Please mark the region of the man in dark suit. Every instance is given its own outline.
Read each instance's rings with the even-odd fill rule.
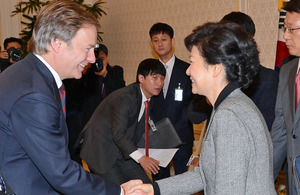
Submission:
[[[175,168],[175,174],[179,174],[187,171],[186,163],[188,162],[189,158],[192,153],[193,141],[194,140],[193,127],[192,123],[189,121],[187,112],[192,94],[191,89],[191,82],[189,78],[185,73],[189,65],[189,64],[177,58],[173,53],[173,49],[174,41],[173,37],[174,33],[172,27],[164,23],[156,23],[151,27],[150,32],[151,44],[154,50],[158,55],[160,60],[164,65],[166,69],[166,75],[165,84],[162,92],[157,96],[153,98],[154,106],[151,112],[151,116],[155,122],[167,117],[171,120],[183,144],[179,149],[172,160]],[[165,178],[170,176],[170,169],[168,165],[166,168],[161,168],[158,174],[153,176],[153,180]]]
[[[83,116],[82,127],[84,127],[90,118],[97,107],[102,101],[106,97],[112,92],[116,90],[125,86],[125,82],[123,76],[123,67],[116,65],[112,67],[109,63],[109,59],[108,50],[106,46],[100,43],[96,51],[95,55],[97,55],[99,60],[102,61],[103,66],[102,70],[96,70],[92,64],[87,70],[87,71],[83,76],[82,80],[83,84],[84,95],[85,103],[84,101]]]
[[[102,179],[87,172],[78,164],[70,159],[68,148],[68,133],[62,104],[59,90],[64,91],[61,87],[63,78],[80,78],[85,65],[95,62],[94,49],[97,42],[97,33],[98,21],[89,13],[72,1],[55,1],[43,8],[37,18],[33,32],[33,36],[29,42],[29,53],[24,60],[19,61],[0,75],[0,154],[0,164],[2,175],[15,193],[19,195],[46,194],[121,194],[121,186],[107,182]],[[132,184],[128,183],[123,188],[127,188]]]
[[[251,98],[262,114],[267,124],[269,131],[271,130],[272,125],[275,118],[275,107],[277,91],[278,83],[279,82],[278,73],[274,70],[265,67],[260,64],[258,72],[253,81],[249,87],[242,90],[246,95]],[[241,12],[231,12],[223,17],[221,21],[226,22],[232,22],[238,24],[254,36],[256,31],[254,22],[251,17]]]
[[[146,59],[141,62],[137,72],[136,81],[137,82],[115,91],[102,101],[83,130],[83,143],[81,151],[81,158],[86,161],[91,171],[101,176],[107,180],[120,184],[131,179],[140,179],[145,183],[151,182],[143,168],[149,173],[156,174],[159,168],[159,162],[151,157],[147,157],[137,150],[137,144],[141,138],[145,131],[145,101],[149,101],[153,95],[158,95],[163,87],[165,74],[165,68],[158,60],[152,59]],[[152,99],[149,103],[150,110],[152,106]]]
[[[291,0],[285,4],[283,9],[287,11],[284,23],[284,33],[283,37],[286,41],[286,44],[290,54],[296,57],[280,68],[279,83],[276,103],[275,112],[275,119],[272,128],[271,135],[273,143],[273,148],[274,178],[275,180],[283,164],[287,161],[287,194],[292,195],[296,195],[299,188],[297,184],[295,168],[293,165],[295,159],[300,153],[300,108],[299,104],[300,92],[300,85],[299,81],[300,79],[299,68],[300,46],[300,0]]]

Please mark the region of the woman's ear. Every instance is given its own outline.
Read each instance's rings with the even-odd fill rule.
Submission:
[[[223,64],[216,64],[214,65],[213,66],[213,76],[216,77],[220,74],[223,69]]]

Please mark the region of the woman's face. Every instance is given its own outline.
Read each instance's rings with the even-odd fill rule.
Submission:
[[[190,58],[190,65],[186,72],[186,74],[191,77],[190,78],[192,83],[192,92],[195,94],[203,95],[207,95],[208,90],[212,90],[210,88],[210,78],[212,78],[210,68],[211,70],[211,66],[207,65],[207,64],[204,59],[200,54],[198,48],[195,46],[193,46],[191,51]]]

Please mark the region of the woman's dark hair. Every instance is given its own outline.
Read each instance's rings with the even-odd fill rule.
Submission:
[[[190,35],[185,38],[185,44],[187,49],[191,51],[192,47],[196,46],[200,52],[200,54],[209,65],[221,64],[222,63],[225,68],[226,75],[226,79],[230,82],[235,82],[241,87],[246,88],[252,81],[258,70],[260,62],[259,57],[259,52],[256,44],[251,34],[242,29],[238,24],[232,23],[218,22],[220,23],[207,23],[201,26],[196,27]]]
[[[150,58],[146,59],[141,62],[140,63],[138,67],[136,78],[136,82],[139,83],[138,75],[143,75],[145,77],[149,75],[153,75],[160,74],[164,76],[166,75],[166,70],[164,66],[160,61],[156,59],[155,59]]]

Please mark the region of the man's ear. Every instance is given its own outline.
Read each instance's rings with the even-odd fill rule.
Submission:
[[[213,65],[212,69],[213,67],[213,77],[217,77],[221,72],[223,68],[223,64],[217,64]]]
[[[59,52],[62,45],[62,43],[63,41],[59,39],[56,39],[52,38],[51,41],[51,47],[54,51],[58,53]]]
[[[145,77],[143,75],[139,74],[138,77],[139,83],[142,84],[143,84],[143,83],[145,79]]]

